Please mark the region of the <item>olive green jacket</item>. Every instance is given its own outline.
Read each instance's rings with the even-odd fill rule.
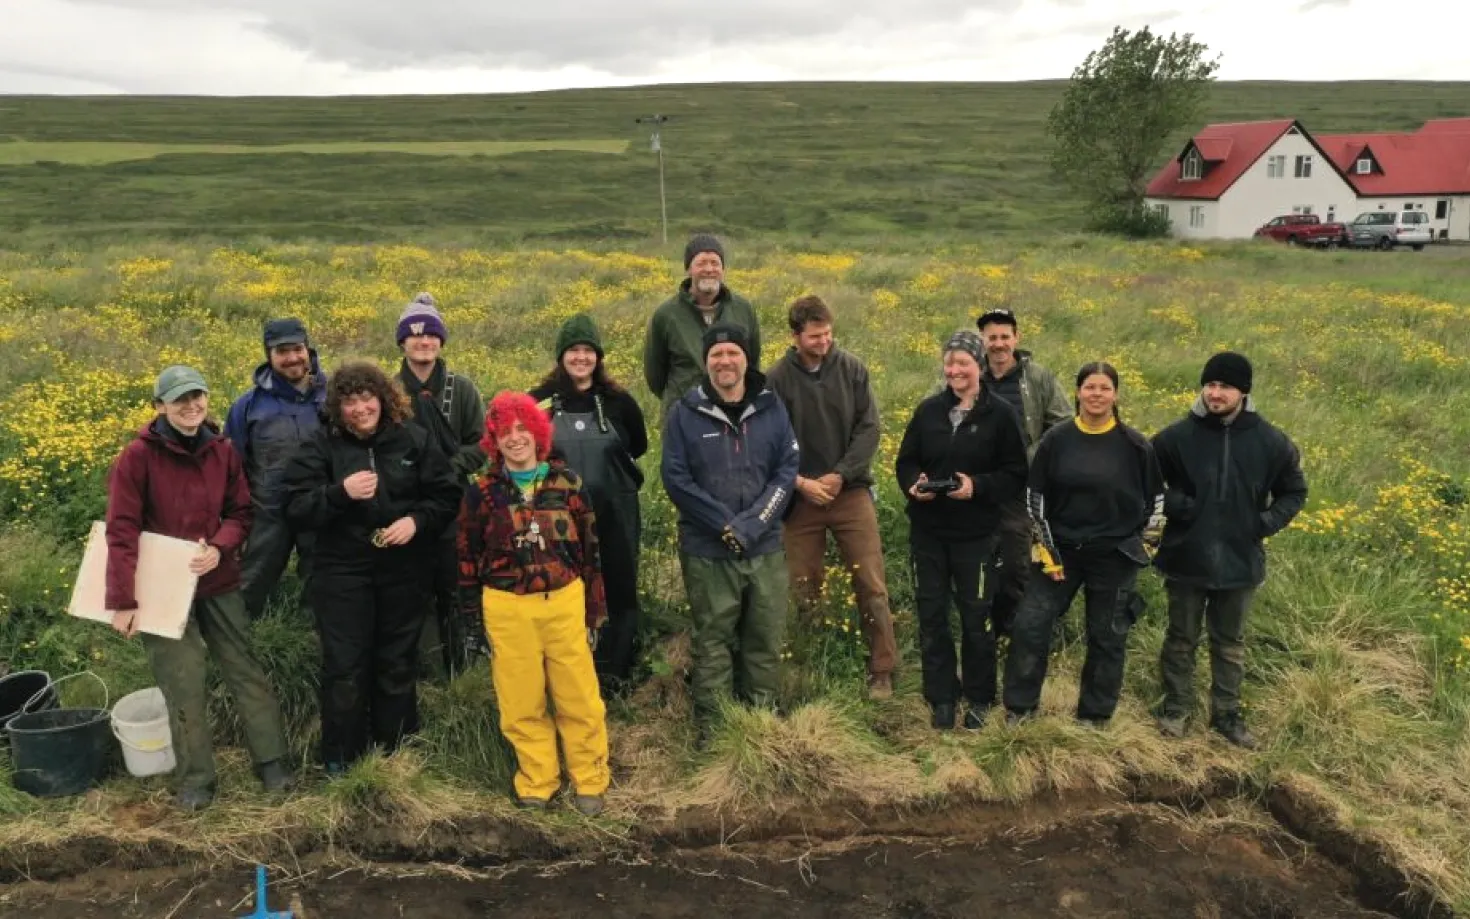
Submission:
[[[644,350],[644,378],[651,392],[661,398],[663,418],[674,403],[704,378],[703,337],[707,326],[689,291],[691,282],[687,278],[681,283],[679,292],[658,307],[649,321]],[[754,310],[749,302],[722,285],[713,320],[730,322],[743,327],[749,336],[750,370],[758,370],[761,350],[760,327]]]

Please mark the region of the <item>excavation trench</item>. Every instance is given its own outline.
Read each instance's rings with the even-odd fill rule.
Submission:
[[[914,811],[812,810],[741,821],[702,814],[624,836],[584,836],[568,844],[535,825],[489,820],[459,821],[410,834],[384,825],[353,832],[350,844],[279,837],[254,854],[273,863],[272,910],[294,902],[306,919],[465,919],[487,916],[641,915],[650,919],[740,917],[1154,916],[1307,919],[1313,917],[1440,919],[1454,916],[1423,884],[1406,876],[1381,847],[1332,825],[1328,809],[1289,789],[1274,789],[1258,800],[1258,821],[1212,819],[1209,811],[1240,799],[1244,789],[1224,787],[1201,791],[1139,787],[1129,800],[1039,800],[1021,808],[981,805]],[[125,846],[96,838],[24,853],[0,853],[0,916],[128,919],[243,916],[253,910],[253,868],[238,852],[208,862],[178,846]]]

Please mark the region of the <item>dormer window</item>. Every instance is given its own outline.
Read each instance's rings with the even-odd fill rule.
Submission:
[[[1363,157],[1356,160],[1355,169],[1356,174],[1361,175],[1367,175],[1372,173],[1373,169],[1373,160],[1368,157]]]
[[[1181,179],[1188,181],[1201,179],[1203,172],[1203,162],[1198,150],[1191,149],[1184,159],[1181,168]]]

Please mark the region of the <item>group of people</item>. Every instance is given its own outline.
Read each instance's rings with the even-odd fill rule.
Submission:
[[[194,810],[212,801],[215,781],[205,701],[205,656],[212,654],[241,713],[252,758],[265,788],[282,791],[292,783],[278,704],[247,637],[294,551],[321,642],[321,764],[337,775],[372,748],[391,752],[420,727],[416,691],[422,670],[450,676],[488,652],[502,732],[516,752],[515,798],[522,808],[544,809],[568,777],[573,808],[596,816],[610,780],[604,698],[628,687],[637,656],[640,493],[649,434],[637,399],[608,374],[596,322],[580,313],[558,330],[553,368],[533,391],[498,393],[486,409],[473,382],[448,370],[441,353],[449,334],[432,296],[421,293],[400,315],[396,337],[404,358],[395,380],[371,362],[348,362],[326,375],[299,319],[272,319],[264,327],[265,360],[220,429],[209,418],[209,385],[194,368],[166,367],[153,389],[157,415],[123,451],[108,477],[108,601],[118,631],[134,634],[137,540],[145,530],[199,542],[195,601],[183,640],[141,636],[171,714],[179,805]],[[1250,362],[1229,351],[1209,358],[1191,414],[1149,440],[1120,421],[1117,370],[1102,362],[1078,370],[1071,404],[1057,378],[1020,349],[1019,320],[1009,310],[990,310],[942,346],[943,388],[917,405],[904,433],[894,471],[907,504],[924,695],[936,729],[981,727],[999,700],[1012,724],[1036,713],[1058,619],[1083,590],[1087,647],[1076,717],[1101,727],[1119,703],[1128,633],[1141,608],[1135,578],[1151,562],[1163,572],[1170,602],[1159,729],[1182,737],[1194,706],[1193,663],[1204,630],[1212,643],[1211,725],[1234,744],[1252,745],[1239,710],[1245,616],[1265,570],[1261,540],[1287,526],[1307,492],[1293,443],[1255,411]],[[701,744],[726,701],[775,707],[789,597],[805,619],[820,610],[829,532],[851,579],[867,653],[869,698],[890,698],[897,658],[872,476],[881,420],[866,366],[833,342],[834,312],[817,296],[800,297],[787,312],[792,345],[767,373],[760,372],[760,330],[753,307],[724,283],[725,252],[718,238],[700,233],[684,249],[685,281],[650,317],[645,343],[644,380],[661,404],[662,484],[678,512],[679,556],[692,627],[691,693]],[[951,629],[951,604],[959,613],[959,653]],[[1010,636],[1002,679],[999,637]]]

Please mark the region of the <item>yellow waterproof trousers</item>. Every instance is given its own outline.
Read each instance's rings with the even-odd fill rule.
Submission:
[[[610,782],[605,712],[585,627],[585,585],[579,580],[555,592],[521,595],[486,588],[483,592],[483,619],[492,650],[492,678],[499,706],[501,731],[515,750],[518,768],[513,782],[518,797],[547,800],[561,787],[557,740],[559,734],[566,761],[566,771],[578,795],[603,795]],[[554,719],[547,709],[548,692],[555,711]]]

